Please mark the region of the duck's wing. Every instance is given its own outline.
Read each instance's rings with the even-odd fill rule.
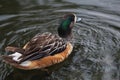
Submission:
[[[25,44],[24,51],[25,49],[23,56],[19,58],[21,58],[20,63],[24,61],[30,61],[39,59],[47,56],[51,56],[60,52],[64,51],[66,47],[66,45],[65,41],[61,38],[59,36],[55,35],[52,34],[47,32],[48,33],[38,34],[30,40],[27,44],[26,46]]]

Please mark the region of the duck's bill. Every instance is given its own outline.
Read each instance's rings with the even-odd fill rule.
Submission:
[[[76,22],[80,22],[82,19],[79,17],[77,17]]]

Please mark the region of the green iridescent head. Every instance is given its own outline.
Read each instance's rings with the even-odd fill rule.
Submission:
[[[64,38],[69,36],[71,33],[72,29],[74,25],[75,22],[76,24],[77,18],[75,14],[68,14],[66,15],[65,15],[61,21],[61,22],[58,28],[58,32],[59,36]],[[80,19],[79,18],[79,20],[80,20]]]

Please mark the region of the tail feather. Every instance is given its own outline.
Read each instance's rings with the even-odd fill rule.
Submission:
[[[16,47],[7,46],[5,49],[7,51],[15,52],[24,53],[24,49],[23,49]]]
[[[2,55],[1,58],[2,56],[3,62],[4,62],[13,66],[17,68],[23,67],[21,66],[20,66],[18,62],[13,60],[11,56]]]
[[[20,63],[16,61],[15,62],[11,56],[2,55],[2,56],[0,56],[1,57],[2,57],[3,61],[8,64],[12,65],[12,66],[17,68],[26,70],[30,68],[28,64],[28,66],[24,66],[20,65]]]
[[[11,56],[4,55],[0,56],[2,57],[4,62],[8,63],[17,64],[19,62],[17,62],[12,59],[14,57]]]

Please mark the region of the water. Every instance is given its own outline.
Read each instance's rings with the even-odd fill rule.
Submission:
[[[59,18],[63,15],[70,12],[78,14],[77,15],[77,16],[82,18],[82,21],[76,24],[73,30],[74,31],[75,39],[75,44],[74,49],[72,53],[67,60],[64,61],[64,62],[57,65],[51,67],[50,70],[52,73],[48,75],[43,71],[38,70],[28,71],[21,70],[15,69],[12,67],[3,63],[4,62],[0,61],[0,80],[120,80],[120,0],[10,0],[12,1],[6,0],[0,0],[0,54],[11,54],[7,52],[5,52],[4,48],[9,45],[20,47],[23,47],[24,44],[32,38],[35,34],[39,33],[48,32],[57,33],[56,30],[59,22]]]

